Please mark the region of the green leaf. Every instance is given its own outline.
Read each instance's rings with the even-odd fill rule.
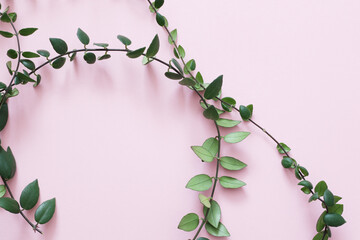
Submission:
[[[121,41],[125,46],[128,46],[132,44],[130,43],[132,43],[130,39],[126,37],[121,35],[117,35],[117,39]]]
[[[194,59],[189,60],[185,65],[184,70],[184,71],[187,75],[188,74],[196,69],[196,63]]]
[[[171,58],[171,61],[176,68],[179,72],[179,74],[180,72],[182,76],[184,73],[180,64],[177,60],[173,58],[172,60]]]
[[[295,170],[294,174],[295,172],[295,177],[299,180],[303,179],[302,178],[300,175],[299,170],[299,166],[297,165],[295,169]]]
[[[191,148],[198,157],[202,160],[206,162],[212,162],[214,158],[213,154],[209,151],[203,147],[201,146],[191,146]]]
[[[326,224],[333,227],[338,227],[346,223],[345,219],[340,215],[335,213],[329,213],[324,216],[324,220],[325,224]]]
[[[34,62],[33,62],[30,60],[25,59],[21,59],[20,61],[24,66],[30,70],[34,70],[35,69],[35,65]]]
[[[12,59],[16,59],[18,56],[17,50],[16,52],[14,49],[9,49],[7,52],[7,56],[11,58]]]
[[[36,84],[35,82],[33,86],[36,87],[40,84],[41,80],[41,76],[39,73],[36,77]]]
[[[205,174],[199,174],[190,179],[186,186],[186,188],[191,189],[197,191],[205,191],[209,189],[212,185],[212,178]]]
[[[145,56],[144,55],[142,62],[143,65],[146,65],[150,63],[154,60],[153,58],[149,58]]]
[[[342,215],[343,211],[343,204],[336,204],[330,207],[328,207],[329,213],[335,213],[341,215]]]
[[[6,93],[6,98],[9,98],[17,96],[19,93],[18,89],[17,88],[13,88],[7,95]]]
[[[6,193],[6,187],[4,185],[0,185],[0,198],[2,198]]]
[[[15,159],[11,150],[9,146],[7,149],[7,151],[5,151],[0,145],[0,176],[7,180],[11,179],[15,174],[16,170],[16,164]]]
[[[137,58],[141,56],[145,50],[146,48],[144,47],[139,49],[138,49],[127,53],[126,55],[130,58]]]
[[[0,90],[6,89],[7,85],[5,83],[1,82],[0,83]],[[0,112],[0,116],[1,118],[1,114]],[[0,130],[1,132],[1,128]],[[1,125],[1,124],[0,123],[0,125]]]
[[[84,54],[84,57],[83,57],[85,61],[89,64],[94,64],[96,61],[96,56],[95,54],[91,52],[86,52],[88,53]]]
[[[226,135],[224,138],[225,142],[230,143],[236,143],[240,142],[246,138],[246,137],[250,135],[250,132],[245,132],[237,131],[239,132],[234,132]]]
[[[291,149],[284,143],[280,143],[280,144],[283,148],[283,149],[282,149],[278,144],[277,149],[280,154],[283,154],[286,152],[286,153],[290,151]],[[283,150],[284,148],[285,151],[285,152]]]
[[[318,219],[316,226],[317,233],[318,232],[319,232],[323,230],[325,226],[324,217],[326,213],[327,215],[327,213],[325,210],[320,216]]]
[[[334,205],[335,203],[334,199],[334,195],[332,193],[329,189],[326,189],[324,192],[324,201],[326,205],[330,207]]]
[[[149,58],[154,57],[158,52],[159,51],[160,43],[158,35],[156,34],[152,41],[147,50],[146,55]]]
[[[184,58],[185,58],[186,53],[185,52],[184,48],[180,45],[179,44],[178,49],[179,57]]]
[[[26,75],[22,73],[18,72],[17,75],[17,77],[20,81],[21,82],[25,84],[25,83],[30,82],[35,82],[33,79]]]
[[[225,237],[230,236],[230,234],[224,225],[220,222],[218,226],[218,228],[213,227],[210,223],[207,222],[205,226],[206,229],[208,233],[214,236],[219,237]]]
[[[200,201],[205,207],[210,208],[211,206],[210,200],[209,202],[210,197],[206,197],[206,196],[200,193],[199,194],[198,196]]]
[[[314,236],[313,240],[328,240],[328,234],[327,234],[323,231],[318,233]],[[325,236],[323,235],[326,234]]]
[[[220,222],[221,214],[221,209],[218,203],[214,200],[212,200],[210,209],[209,210],[207,217],[208,222],[213,226],[213,227],[218,228]],[[207,208],[204,207],[203,211],[204,213],[204,217],[206,214]]]
[[[155,0],[154,5],[157,9],[161,8],[163,6],[164,2],[164,0]]]
[[[165,76],[170,79],[175,80],[179,80],[183,78],[182,76],[177,73],[171,72],[165,72]]]
[[[199,224],[199,216],[197,214],[193,213],[188,213],[190,214],[185,215],[181,220],[178,226],[178,230],[179,229],[190,232],[191,231],[195,230]]]
[[[205,83],[204,82],[202,74],[199,72],[197,72],[196,77],[197,82],[201,84]]]
[[[50,57],[50,53],[46,50],[37,50],[37,53],[42,56],[47,58]]]
[[[7,123],[8,117],[8,107],[7,103],[5,103],[1,106],[0,113],[0,131],[2,131],[5,127]],[[6,88],[6,84],[5,86],[4,90]]]
[[[55,198],[53,198],[42,203],[37,209],[35,213],[35,221],[40,224],[44,224],[50,221],[53,216],[55,212],[56,202]]]
[[[221,89],[223,81],[223,75],[221,75],[212,82],[210,84],[206,89],[204,95],[205,99],[211,99],[217,96]]]
[[[164,16],[163,16],[159,13],[157,11],[156,16],[156,20],[157,22],[160,26],[164,26],[165,24],[165,20]]]
[[[66,54],[67,50],[68,52],[68,47],[65,41],[59,38],[51,38],[49,39],[52,46],[55,51],[59,54]]]
[[[306,194],[310,194],[311,192],[312,191],[308,188],[306,187],[302,187],[304,188],[301,188],[301,192],[302,191]]]
[[[66,63],[66,59],[65,57],[61,57],[57,59],[52,62],[52,67],[55,69],[60,69],[63,65],[64,67],[65,61]]]
[[[33,52],[25,51],[27,52],[23,52],[22,55],[23,57],[28,58],[37,58],[41,56]]]
[[[234,127],[241,123],[241,121],[233,120],[229,119],[219,118],[216,122],[219,126],[229,128]]]
[[[212,105],[211,105],[206,109],[204,110],[203,115],[206,118],[212,120],[218,120],[219,118],[219,114],[217,112],[216,108]]]
[[[74,60],[76,56],[77,53],[75,52],[73,52],[70,57],[70,62]]]
[[[210,240],[208,238],[200,237],[201,238],[197,238],[197,240]]]
[[[0,19],[1,21],[9,23],[10,21],[11,23],[11,20],[7,13],[6,14],[6,10],[2,15]]]
[[[248,121],[252,116],[253,109],[253,105],[251,104],[247,106],[241,105],[239,109],[240,111],[240,115],[244,121]]]
[[[185,86],[192,87],[196,85],[196,83],[193,79],[189,78],[186,78],[182,79],[180,82],[179,80],[179,84]]]
[[[109,45],[110,44],[104,43],[93,43],[93,45],[100,47],[107,48]]]
[[[8,15],[11,19],[12,22],[15,22],[17,19],[17,15],[14,11],[13,13],[8,13]]]
[[[111,58],[111,55],[107,54],[104,55],[99,57],[98,60],[105,60]]]
[[[246,183],[235,178],[230,177],[226,176],[223,176],[219,178],[220,184],[225,188],[229,188],[233,189],[242,187],[246,185]]]
[[[239,160],[235,158],[226,156],[220,158],[220,163],[222,167],[228,170],[240,170],[246,167],[247,165]]]
[[[311,202],[317,200],[319,197],[318,193],[314,193],[309,199],[308,201]]]
[[[231,112],[232,110],[232,106],[233,108],[236,104],[236,100],[230,97],[225,97],[223,98],[222,99],[222,103],[221,101],[222,108],[226,111]]]
[[[37,203],[39,198],[39,188],[38,181],[36,178],[36,180],[27,185],[22,192],[20,198],[20,204],[23,209],[28,210],[32,209]]]
[[[281,162],[282,166],[285,168],[290,168],[294,162],[292,158],[285,156],[284,156]]]
[[[90,38],[89,37],[82,29],[78,28],[77,32],[77,36],[81,43],[85,45],[88,45],[90,41]]]
[[[0,207],[4,209],[9,212],[16,214],[20,213],[20,209],[19,205],[17,201],[11,198],[3,197],[4,198],[0,198]]]
[[[309,175],[309,174],[308,170],[304,167],[303,166],[299,166],[299,169],[305,177]]]
[[[320,195],[318,196],[323,196],[326,189],[328,189],[328,187],[325,181],[320,181],[315,187],[315,192],[316,192]]]
[[[32,34],[39,29],[37,28],[23,28],[25,29],[21,29],[19,32],[20,35],[24,36],[28,36]]]
[[[177,39],[177,29],[173,29],[175,30],[171,31],[170,36],[171,34],[171,38],[169,35],[168,39],[168,42],[171,44],[176,43]],[[174,43],[173,41],[174,39]]]
[[[0,35],[1,35],[6,38],[10,38],[14,36],[14,34],[6,31],[0,31]]]
[[[12,75],[13,74],[12,69],[11,65],[12,66],[11,60],[10,62],[9,60],[6,64],[6,66],[10,75]]]
[[[313,187],[312,183],[306,180],[304,180],[300,182],[299,181],[298,185],[303,186],[309,189],[312,189]]]
[[[215,157],[218,152],[219,143],[218,140],[212,137],[213,138],[210,138],[206,139],[202,146],[205,149],[210,152],[213,157]]]
[[[155,2],[151,2],[153,3],[149,5],[149,9],[151,13],[155,13],[155,9],[156,9],[154,5]]]

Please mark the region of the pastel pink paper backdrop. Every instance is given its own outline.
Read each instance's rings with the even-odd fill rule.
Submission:
[[[19,96],[9,101],[10,113],[8,126],[0,135],[3,146],[11,146],[17,160],[18,168],[15,178],[9,181],[15,195],[20,197],[21,189],[38,177],[41,190],[41,202],[56,196],[57,206],[55,218],[41,228],[45,235],[35,234],[21,217],[0,210],[0,239],[13,240],[34,239],[133,239],[182,240],[191,238],[193,234],[177,230],[177,225],[182,216],[189,212],[201,213],[196,193],[183,187],[193,175],[201,173],[214,174],[214,164],[202,164],[191,151],[190,145],[199,145],[207,138],[216,134],[213,124],[202,117],[197,95],[162,76],[167,67],[154,63],[144,68],[139,59],[131,60],[122,54],[112,54],[112,59],[89,66],[84,62],[80,53],[75,63],[67,64],[60,70],[42,69],[43,82],[39,87],[21,86]],[[292,147],[291,155],[310,170],[310,181],[326,180],[332,191],[342,196],[348,223],[333,231],[333,239],[345,240],[357,239],[360,220],[359,199],[359,156],[358,152],[360,128],[359,88],[360,70],[360,2],[355,0],[301,1],[223,1],[167,1],[161,12],[169,19],[171,29],[178,28],[179,43],[185,47],[188,60],[194,57],[207,83],[224,73],[223,96],[234,96],[241,104],[254,103],[254,119],[280,140]],[[252,131],[251,135],[242,143],[224,146],[222,154],[235,156],[248,164],[247,168],[237,173],[221,170],[221,175],[232,175],[246,182],[247,186],[238,190],[225,190],[219,187],[215,196],[222,208],[222,220],[231,233],[231,237],[222,239],[311,239],[315,234],[315,224],[322,210],[319,203],[307,203],[308,197],[301,192],[292,173],[282,168],[274,143],[251,124],[243,123],[235,130]],[[3,1],[18,13],[17,27],[40,27],[34,36],[20,39],[24,50],[51,49],[48,37],[66,38],[70,49],[83,47],[76,38],[76,31],[79,26],[88,33],[94,42],[108,42],[113,47],[122,47],[115,35],[124,34],[133,40],[133,48],[147,46],[157,32],[161,38],[161,50],[158,56],[165,60],[170,59],[172,49],[167,43],[166,33],[157,25],[144,0],[101,1],[67,0],[55,1],[35,0]],[[0,38],[1,81],[8,81],[9,76],[5,68],[7,48],[16,48],[14,40]],[[238,114],[228,114],[235,118],[239,118]],[[201,236],[208,237],[204,230]]]

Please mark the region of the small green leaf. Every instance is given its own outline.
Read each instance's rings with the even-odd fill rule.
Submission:
[[[178,230],[179,229],[190,232],[191,231],[195,230],[199,224],[199,216],[197,214],[193,213],[188,213],[190,214],[185,215],[181,220],[178,226]]]
[[[164,0],[155,0],[154,5],[157,9],[161,8],[163,6],[164,2]]]
[[[208,175],[204,174],[199,174],[201,175],[197,175],[190,179],[186,186],[186,188],[191,189],[197,191],[205,191],[209,189],[212,185],[212,180]]]
[[[9,49],[7,52],[7,56],[11,58],[12,59],[16,59],[18,56],[17,50],[16,52],[14,49]]]
[[[105,60],[111,58],[111,55],[107,54],[104,55],[99,57],[98,60]]]
[[[212,82],[210,84],[206,89],[204,94],[204,98],[207,99],[211,99],[217,96],[221,89],[223,81],[223,75],[221,75]]]
[[[28,210],[32,209],[37,203],[39,198],[39,189],[38,180],[35,180],[26,186],[22,192],[20,198],[20,204],[23,209]]]
[[[11,20],[9,16],[6,12],[7,11],[4,11],[0,19],[1,21],[9,23],[10,21],[11,23]]]
[[[199,72],[197,72],[196,77],[197,82],[201,84],[205,83],[204,82],[202,74]]]
[[[325,181],[320,181],[315,187],[315,192],[316,192],[320,195],[318,196],[323,196],[326,189],[328,189],[328,187]]]
[[[218,228],[220,222],[221,214],[221,209],[218,203],[214,200],[212,200],[210,209],[209,210],[207,217],[208,222],[213,226],[213,227]],[[204,215],[205,217],[207,209],[207,208],[204,207],[203,209]]]
[[[33,52],[25,51],[27,52],[23,52],[22,55],[23,57],[28,58],[37,58],[41,56]]]
[[[86,52],[88,53],[84,54],[84,57],[83,57],[85,61],[89,64],[94,64],[96,61],[96,56],[95,54],[91,52]]]
[[[121,35],[117,35],[118,40],[119,40],[126,46],[132,45],[130,44],[132,43],[130,39],[126,37]]]
[[[214,158],[214,155],[209,151],[203,147],[201,146],[191,146],[191,148],[198,157],[202,160],[206,162],[212,162]]]
[[[40,49],[42,50],[37,50],[37,53],[42,56],[47,58],[50,57],[50,53],[46,50],[44,50]]]
[[[61,57],[57,59],[52,62],[52,67],[55,69],[60,69],[63,65],[64,67],[65,61],[66,63],[66,59],[65,57]]]
[[[330,190],[328,189],[327,188],[324,192],[324,200],[325,204],[329,207],[333,206],[335,203],[334,196]]]
[[[208,119],[213,120],[218,120],[219,118],[219,114],[217,112],[216,108],[212,105],[211,104],[208,108],[203,111],[203,116]]]
[[[24,36],[28,36],[32,34],[39,29],[37,28],[23,28],[25,29],[21,29],[19,32],[20,35]]]
[[[242,187],[246,185],[246,183],[235,178],[230,177],[226,176],[223,176],[219,178],[220,184],[225,188],[232,188],[230,189],[238,188]]]
[[[7,103],[5,103],[1,106],[0,111],[0,131],[2,131],[5,127],[7,123],[8,119],[8,107]],[[5,84],[5,88],[2,89],[5,89],[6,87],[5,83],[4,86]]]
[[[295,172],[295,177],[299,180],[303,179],[302,178],[300,175],[299,169],[299,165],[298,164],[295,168],[294,174]]]
[[[308,201],[311,202],[317,200],[319,197],[318,193],[314,193],[309,199]]]
[[[141,56],[145,50],[146,48],[144,47],[139,49],[138,49],[127,53],[126,55],[130,58],[137,58]]]
[[[246,167],[247,165],[239,160],[235,158],[226,156],[220,158],[220,163],[222,167],[228,170],[240,170]]]
[[[345,219],[340,215],[335,213],[329,213],[324,216],[324,220],[325,224],[326,224],[333,227],[338,227],[346,223]]]
[[[247,106],[241,105],[239,109],[240,110],[240,114],[242,118],[244,121],[248,121],[252,116],[253,109],[253,105],[251,104]]]
[[[205,149],[210,152],[213,157],[215,157],[218,152],[219,143],[218,140],[212,137],[213,138],[210,138],[206,139],[202,146]]]
[[[180,72],[182,76],[184,74],[181,66],[177,60],[173,58],[172,60],[171,58],[171,61],[179,72],[179,74]]]
[[[7,180],[11,179],[15,174],[16,170],[16,164],[15,159],[11,150],[9,146],[7,149],[7,151],[5,151],[0,145],[0,176]]]
[[[285,168],[290,168],[292,166],[293,162],[294,162],[292,158],[285,156],[284,156],[281,162],[282,166]]]
[[[14,74],[13,73],[12,69],[12,65],[11,61],[8,61],[6,64],[6,66],[10,75]]]
[[[8,15],[11,19],[12,22],[15,22],[17,19],[17,15],[14,11],[13,13],[8,13]]]
[[[299,169],[305,177],[309,175],[309,174],[308,170],[304,167],[303,166],[299,166]]]
[[[74,60],[76,56],[77,52],[73,52],[70,56],[69,59],[70,57],[70,62]]]
[[[209,200],[210,200],[210,197],[206,197],[206,196],[200,193],[199,194],[198,196],[200,201],[205,207],[210,208],[211,206],[211,204]],[[1,190],[0,192],[1,194]]]
[[[93,45],[101,47],[106,48],[110,45],[106,43],[94,43]]]
[[[196,69],[196,63],[194,59],[192,59],[188,61],[185,65],[184,70],[185,74],[188,74]]]
[[[78,28],[77,32],[77,36],[81,43],[85,45],[88,45],[90,41],[90,38],[89,37],[82,29]]]
[[[225,142],[230,143],[237,143],[243,141],[246,137],[250,135],[250,132],[245,132],[237,131],[239,132],[234,132],[226,135],[224,138]]]
[[[184,58],[185,58],[185,52],[184,48],[180,45],[178,47],[179,57]]]
[[[171,72],[165,72],[165,76],[170,79],[175,80],[179,80],[183,78],[182,76],[177,73]]]
[[[6,31],[0,31],[0,35],[1,35],[6,38],[10,38],[14,36],[14,34]]]
[[[20,61],[24,66],[30,70],[34,70],[35,69],[35,65],[34,62],[30,61],[32,60],[25,59],[21,59]]]
[[[6,93],[6,98],[9,98],[17,96],[19,94],[19,90],[17,88],[13,88],[7,95]]]
[[[6,187],[4,185],[0,185],[0,198],[2,198],[6,193]]]
[[[160,45],[160,43],[158,35],[155,35],[155,36],[152,41],[147,50],[146,55],[149,58],[153,57],[158,53]]]
[[[149,9],[151,13],[155,13],[155,9],[156,9],[154,5],[155,2],[151,2],[153,3],[149,5]]]
[[[302,191],[306,194],[310,194],[311,192],[312,191],[308,188],[306,187],[302,187],[304,188],[301,188],[301,192]]]
[[[150,63],[154,60],[153,58],[149,58],[145,56],[144,55],[142,62],[143,65],[146,65]]]
[[[229,128],[237,126],[237,125],[242,122],[241,121],[233,120],[229,119],[219,118],[216,122],[219,126]]]
[[[164,26],[165,24],[165,20],[164,16],[163,16],[159,13],[157,11],[156,16],[156,20],[159,25],[160,26]]]
[[[222,99],[222,103],[221,101],[222,108],[226,111],[231,112],[232,110],[232,106],[233,108],[236,104],[236,100],[230,97],[225,97],[223,98]]]
[[[200,237],[201,238],[197,238],[197,240],[210,240],[208,238]]]
[[[37,209],[35,213],[35,221],[40,224],[44,224],[50,221],[53,216],[55,212],[56,202],[55,198],[53,198],[42,203]]]
[[[26,75],[22,73],[18,72],[17,75],[17,77],[20,81],[21,82],[25,84],[25,83],[30,82],[35,82],[34,80],[27,75]]]
[[[325,226],[324,217],[326,213],[327,215],[327,213],[325,210],[320,216],[317,221],[316,228],[317,232],[319,232],[323,230]]]
[[[298,185],[306,187],[309,189],[312,189],[313,187],[312,183],[306,180],[304,180],[300,182],[299,181]]]
[[[291,150],[285,143],[281,143],[279,144],[283,147],[281,148],[278,144],[277,149],[280,154],[284,154],[286,151],[286,153],[290,151]],[[283,150],[284,148],[285,152]]]
[[[66,54],[67,50],[68,52],[68,47],[65,41],[59,38],[51,38],[49,39],[54,50],[59,54]]]
[[[39,73],[36,77],[36,84],[35,82],[33,86],[36,87],[40,84],[41,80],[41,76]]]
[[[335,213],[341,215],[342,215],[344,208],[343,204],[336,204],[330,207],[328,207],[329,213]]]
[[[173,29],[175,30],[171,31],[170,36],[168,38],[168,42],[171,44],[176,43],[177,39],[177,29]]]
[[[318,233],[314,236],[313,240],[328,240],[328,234],[323,231]],[[325,233],[325,237],[324,235]]]
[[[214,236],[219,237],[225,237],[230,236],[230,234],[224,225],[220,222],[218,226],[218,228],[213,227],[210,223],[207,222],[205,226],[206,229],[208,233]]]
[[[0,83],[0,90],[6,89],[7,85],[5,83],[1,82]],[[0,116],[1,118],[1,114],[0,112]],[[1,128],[0,130],[1,132]],[[0,123],[0,125],[1,125],[1,124]]]
[[[0,198],[0,207],[4,209],[9,212],[16,214],[20,213],[20,209],[19,205],[17,201],[11,198],[3,197],[4,198]]]
[[[180,82],[179,80],[179,84],[185,86],[192,87],[196,85],[196,83],[193,79],[189,78],[186,78],[182,79]]]

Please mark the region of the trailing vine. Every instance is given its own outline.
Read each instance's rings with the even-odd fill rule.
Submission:
[[[199,102],[203,109],[203,116],[213,122],[217,134],[206,139],[201,145],[191,146],[192,150],[203,163],[214,163],[216,166],[214,175],[199,174],[191,178],[186,185],[186,188],[199,192],[210,191],[210,195],[198,194],[199,200],[203,206],[203,218],[195,213],[188,213],[181,219],[178,228],[185,231],[195,231],[192,240],[209,240],[204,237],[199,237],[204,227],[210,235],[217,237],[228,237],[230,233],[221,221],[221,207],[215,199],[215,192],[218,184],[225,188],[235,189],[243,187],[247,183],[230,176],[219,176],[220,168],[234,171],[238,171],[246,167],[245,163],[232,156],[224,156],[221,151],[222,144],[228,143],[232,144],[242,142],[251,133],[238,131],[222,136],[220,128],[231,128],[240,124],[241,120],[225,119],[220,116],[225,112],[237,111],[242,121],[248,121],[261,130],[276,143],[276,148],[282,156],[281,164],[284,168],[293,169],[296,178],[300,181],[301,191],[310,196],[308,202],[319,201],[324,209],[316,224],[317,233],[312,240],[323,240],[331,237],[331,227],[337,227],[344,224],[346,220],[342,217],[343,205],[338,203],[341,199],[330,191],[325,181],[321,181],[314,187],[312,183],[305,178],[309,176],[309,171],[289,155],[290,148],[285,144],[279,141],[257,123],[252,120],[253,110],[253,105],[240,105],[238,109],[235,98],[221,96],[223,80],[222,74],[210,83],[205,83],[199,70],[195,75],[196,65],[195,59],[185,61],[185,49],[177,43],[177,28],[171,31],[168,27],[168,20],[158,11],[164,5],[164,0],[157,0],[153,2],[147,0],[150,11],[154,13],[157,24],[166,30],[168,37],[168,41],[173,47],[174,58],[167,62],[156,57],[160,47],[159,35],[155,35],[149,46],[132,50],[128,48],[132,43],[130,39],[122,35],[117,36],[118,40],[123,44],[125,48],[110,48],[108,43],[93,43],[99,48],[89,48],[90,38],[80,27],[77,32],[77,37],[85,47],[69,51],[67,43],[59,38],[50,38],[51,45],[57,55],[51,58],[49,50],[23,51],[20,44],[20,36],[25,37],[33,34],[38,28],[24,28],[18,31],[14,24],[17,18],[17,14],[6,9],[2,12],[0,4],[0,18],[1,22],[10,24],[13,32],[0,31],[0,35],[7,38],[16,37],[17,49],[9,49],[6,55],[17,63],[13,70],[11,60],[6,63],[11,79],[8,85],[0,81],[0,132],[5,128],[8,118],[8,99],[19,95],[16,85],[32,83],[36,87],[41,83],[41,75],[37,72],[47,65],[51,65],[55,70],[63,67],[67,60],[73,61],[78,53],[83,53],[83,59],[89,64],[93,64],[97,61],[109,59],[112,52],[123,52],[130,58],[136,58],[143,57],[143,64],[145,65],[155,61],[166,67],[165,76],[170,79],[179,81],[179,84],[192,90],[199,98]],[[37,207],[34,217],[35,223],[28,219],[23,212],[34,208],[38,203],[40,191],[38,180],[35,180],[26,186],[17,202],[7,182],[12,179],[16,171],[16,164],[14,156],[9,146],[6,150],[0,145],[0,175],[4,185],[0,185],[0,207],[14,214],[20,214],[29,225],[37,232],[42,233],[38,224],[45,224],[50,221],[55,212],[56,202],[55,198],[45,201]],[[30,59],[43,57],[47,60],[38,66]],[[104,53],[98,57],[94,53]],[[7,191],[10,197],[4,197]],[[21,65],[25,68],[20,70]]]

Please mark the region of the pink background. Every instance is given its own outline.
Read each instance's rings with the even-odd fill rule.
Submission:
[[[89,66],[84,62],[80,53],[75,63],[68,63],[60,70],[42,69],[43,82],[36,90],[29,85],[19,87],[20,95],[9,102],[10,112],[9,123],[0,136],[3,146],[11,146],[17,160],[18,168],[16,176],[9,183],[17,197],[28,183],[38,178],[41,190],[41,201],[57,197],[57,207],[54,220],[41,227],[45,235],[35,234],[21,217],[0,210],[0,239],[12,240],[35,239],[61,240],[66,239],[133,239],[182,240],[190,238],[194,235],[176,229],[182,216],[189,212],[201,212],[196,192],[183,188],[192,176],[202,173],[214,175],[214,164],[202,164],[190,150],[190,145],[200,145],[207,138],[216,134],[213,124],[202,117],[197,96],[187,89],[165,78],[163,74],[166,68],[156,63],[143,67],[140,59],[131,60],[122,54],[112,54],[112,59]],[[358,152],[360,128],[359,88],[360,70],[360,2],[355,0],[299,1],[278,0],[226,1],[183,0],[166,2],[161,12],[169,19],[171,29],[178,28],[179,42],[187,51],[187,60],[194,58],[207,83],[224,73],[223,96],[232,96],[242,104],[254,103],[254,120],[292,148],[291,155],[310,171],[310,181],[326,180],[332,192],[343,197],[344,215],[348,223],[337,229],[333,228],[333,239],[342,240],[358,239],[360,216],[359,172],[360,164]],[[274,143],[251,124],[244,123],[235,129],[253,132],[244,142],[234,145],[226,144],[222,154],[237,157],[248,164],[248,168],[234,173],[221,170],[221,175],[231,175],[244,181],[249,185],[239,190],[225,190],[219,187],[215,196],[222,208],[222,221],[231,233],[230,239],[312,239],[316,232],[315,225],[322,210],[318,202],[309,204],[292,173],[282,168]],[[67,0],[52,1],[38,0],[2,1],[3,6],[9,4],[18,14],[17,27],[40,27],[34,36],[20,39],[24,50],[51,49],[48,37],[58,37],[67,40],[70,49],[83,47],[76,37],[77,26],[87,32],[93,42],[108,42],[113,47],[122,47],[115,35],[122,34],[133,40],[132,48],[147,46],[157,32],[161,36],[161,50],[158,56],[162,59],[170,59],[172,48],[168,45],[166,33],[157,25],[144,0],[101,1]],[[7,48],[15,48],[14,40],[0,38],[1,81],[8,81],[9,76],[5,68]],[[229,114],[238,120],[238,114]],[[223,129],[223,135],[231,131]]]

